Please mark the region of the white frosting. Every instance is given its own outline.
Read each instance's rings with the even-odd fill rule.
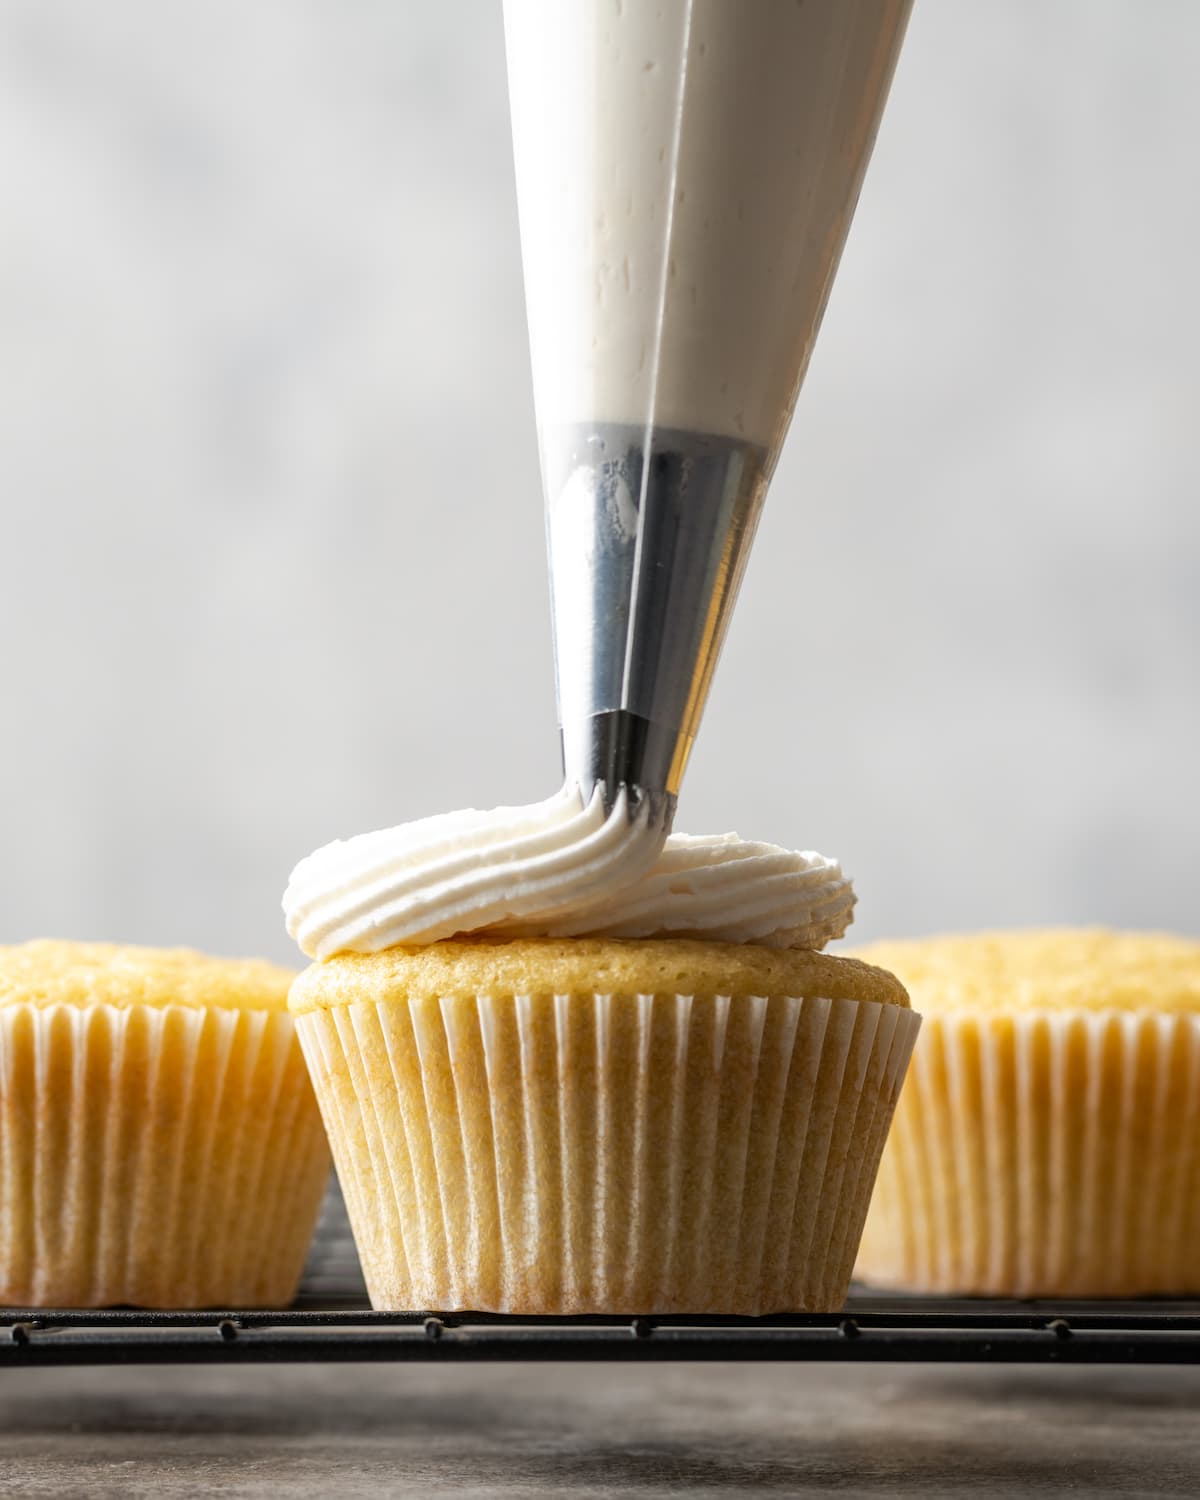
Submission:
[[[578,789],[571,786],[545,802],[522,807],[452,812],[326,845],[296,865],[283,901],[288,930],[306,954],[321,960],[343,950],[373,952],[402,943],[424,944],[465,932],[492,930],[508,920],[552,919],[577,914],[638,880],[652,866],[661,849],[666,829],[652,822],[648,802],[632,807],[623,788],[608,813],[599,787],[586,805]]]
[[[544,921],[528,931],[548,936],[588,935],[633,938],[660,936],[695,937],[721,941],[754,943],[772,947],[819,949],[843,935],[853,919],[854,891],[837,862],[814,852],[793,852],[772,844],[747,841],[733,833],[713,836],[671,835],[653,868],[635,884],[611,895],[601,908],[584,915]]]
[[[680,427],[772,446],[782,438],[818,327],[874,140],[912,0],[504,0],[505,29],[518,201],[538,424],[607,421]]]
[[[308,956],[323,960],[343,951],[373,952],[399,944],[425,944],[460,934],[643,937],[686,936],[773,946],[819,948],[843,933],[852,919],[854,896],[836,861],[737,838],[672,836],[663,843],[663,828],[652,821],[646,802],[632,808],[623,790],[608,814],[599,789],[586,804],[577,788],[566,788],[555,797],[527,807],[451,813],[329,844],[298,864],[283,898],[288,930]]]

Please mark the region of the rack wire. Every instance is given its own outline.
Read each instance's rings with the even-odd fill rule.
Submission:
[[[782,1315],[760,1318],[673,1315],[655,1316],[523,1317],[478,1313],[373,1312],[365,1306],[313,1307],[301,1304],[285,1311],[0,1310],[0,1366],[202,1363],[488,1361],[869,1361],[1154,1364],[1200,1364],[1200,1304],[1143,1302],[1044,1304],[874,1297],[857,1293],[840,1314]]]
[[[0,1309],[0,1369],[55,1365],[465,1361],[781,1361],[1157,1364],[1200,1364],[1200,1301],[1031,1302],[880,1296],[856,1288],[841,1313],[779,1315],[757,1318],[686,1315],[531,1317],[472,1312],[373,1312],[369,1306],[341,1201],[331,1194],[299,1297],[289,1310],[242,1309],[193,1311]]]

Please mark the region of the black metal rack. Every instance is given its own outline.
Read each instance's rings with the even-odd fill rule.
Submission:
[[[61,1365],[209,1363],[475,1361],[838,1361],[1153,1364],[1200,1364],[1200,1301],[1029,1302],[882,1296],[857,1288],[840,1314],[790,1314],[753,1318],[682,1315],[558,1317],[523,1317],[484,1313],[372,1312],[340,1195],[333,1187],[327,1200],[297,1301],[287,1310],[176,1311],[0,1309],[0,1368]]]
[[[1056,1304],[877,1297],[860,1292],[842,1313],[761,1317],[663,1316],[520,1317],[478,1313],[374,1313],[364,1304],[312,1306],[303,1301],[287,1311],[203,1311],[197,1312],[0,1310],[0,1369],[46,1365],[383,1361],[873,1361],[1158,1364],[1200,1364],[1200,1303],[1134,1302]]]

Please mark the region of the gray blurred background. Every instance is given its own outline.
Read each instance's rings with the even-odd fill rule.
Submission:
[[[508,128],[499,0],[0,0],[0,492],[3,508],[0,938],[88,936],[290,956],[277,904],[292,862],[323,840],[450,807],[530,800],[554,790],[558,769],[542,526]],[[839,855],[858,883],[862,937],[1023,922],[1096,921],[1200,931],[1200,671],[1200,173],[1200,4],[1184,0],[920,0],[812,369],[774,486],[682,801],[682,828],[728,829]]]

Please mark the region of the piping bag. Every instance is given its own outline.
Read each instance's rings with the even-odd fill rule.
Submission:
[[[528,934],[709,930],[732,888],[745,927],[742,856],[783,860],[755,889],[759,938],[790,936],[809,908],[814,880],[834,904],[817,926],[845,928],[853,893],[832,863],[728,839],[669,840],[677,799],[768,486],[806,368],[857,199],[907,22],[911,0],[503,0],[517,187],[548,543],[564,785],[555,797],[524,807],[444,814],[326,845],[297,865],[284,898],[289,930],[311,957],[432,942],[464,932]]]
[[[566,782],[642,809],[666,834],[773,471],[808,362],[863,180],[911,8],[906,0],[503,0],[524,273],[547,530],[558,708]]]

